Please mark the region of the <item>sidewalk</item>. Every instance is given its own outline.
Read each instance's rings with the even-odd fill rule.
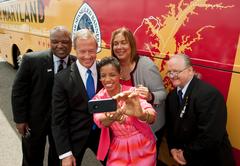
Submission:
[[[13,130],[13,129],[10,125],[5,116],[2,112],[1,108],[0,110],[0,151],[0,165],[13,166],[20,166],[21,164],[21,142],[19,138]]]

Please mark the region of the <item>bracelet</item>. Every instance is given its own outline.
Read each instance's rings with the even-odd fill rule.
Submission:
[[[107,112],[105,112],[106,119],[107,118],[110,120],[114,120],[113,116],[114,115]]]
[[[124,119],[124,115],[123,114],[121,115],[117,118],[116,117],[116,121],[122,121]]]
[[[150,116],[150,115],[148,110],[145,111],[146,115],[146,120],[145,120],[148,124]]]

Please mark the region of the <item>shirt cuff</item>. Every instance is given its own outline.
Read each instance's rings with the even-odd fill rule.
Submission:
[[[73,151],[68,151],[70,152],[67,152],[59,156],[60,161],[61,160],[72,155],[73,155],[72,152]]]

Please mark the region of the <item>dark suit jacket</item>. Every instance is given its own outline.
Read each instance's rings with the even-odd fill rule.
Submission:
[[[53,108],[52,117],[52,130],[58,154],[60,155],[65,153],[71,150],[74,156],[78,156],[81,151],[87,140],[91,130],[93,123],[93,118],[92,114],[88,110],[88,95],[81,77],[77,67],[76,63],[73,63],[70,68],[56,75],[55,80],[53,91],[53,97],[52,104]],[[98,80],[97,91],[99,91],[102,86]]]
[[[179,106],[178,99],[176,89],[169,93],[166,102],[166,113],[168,141],[169,149],[175,148],[184,150],[184,156],[187,161],[188,165],[197,166],[217,165],[220,166],[233,166],[234,163],[231,151],[231,146],[228,137],[226,129],[227,113],[225,102],[223,97],[218,90],[213,87],[194,77],[190,83],[188,87],[185,95],[183,104]],[[182,118],[180,118],[180,115],[185,106],[185,112]]]
[[[12,91],[12,109],[14,117],[14,122],[19,123],[28,122],[32,133],[36,134],[40,134],[48,126],[46,126],[50,119],[51,111],[51,99],[52,99],[51,95],[53,84],[54,76],[54,72],[53,55],[50,49],[45,51],[37,52],[32,52],[25,55],[19,69],[18,69],[15,80],[13,84]],[[77,59],[75,57],[70,55],[68,65]]]

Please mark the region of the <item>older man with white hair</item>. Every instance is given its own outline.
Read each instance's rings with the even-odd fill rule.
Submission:
[[[167,64],[168,75],[175,89],[168,94],[166,102],[167,137],[170,152],[175,161],[180,165],[197,166],[211,166],[215,165],[220,166],[235,166],[231,150],[231,146],[226,129],[227,113],[226,105],[222,94],[217,89],[197,78],[194,71],[189,57],[183,54],[179,54],[171,57]]]

